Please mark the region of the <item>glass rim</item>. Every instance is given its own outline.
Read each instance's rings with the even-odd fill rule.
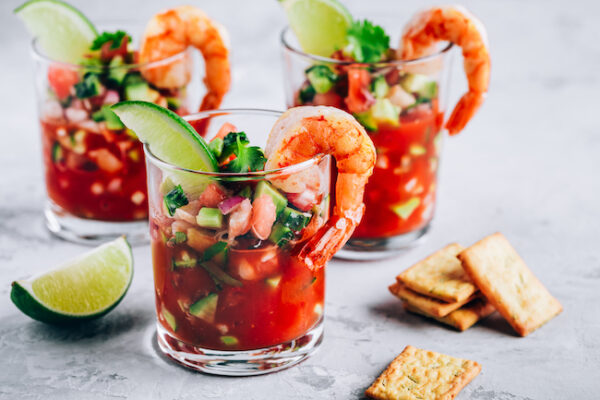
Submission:
[[[313,60],[318,62],[334,64],[342,66],[373,66],[377,67],[396,66],[419,64],[426,61],[430,61],[436,58],[443,56],[451,50],[455,46],[451,41],[446,45],[432,54],[409,60],[395,60],[375,62],[370,63],[340,60],[308,53],[290,44],[286,37],[292,28],[288,25],[283,28],[280,34],[280,40],[284,48],[296,54]]]
[[[93,70],[100,70],[104,71],[114,69],[131,69],[152,68],[161,66],[183,58],[189,53],[190,49],[188,47],[182,51],[168,57],[159,60],[134,63],[127,63],[113,66],[107,65],[99,66],[78,64],[57,60],[45,54],[39,45],[39,38],[35,38],[31,40],[31,53],[34,59],[43,61],[65,67],[74,70],[84,70],[88,71]]]
[[[326,155],[318,155],[312,158],[296,164],[270,170],[245,172],[238,173],[234,172],[211,172],[189,169],[177,166],[161,159],[153,153],[147,143],[143,143],[144,151],[148,159],[155,165],[159,167],[175,171],[181,171],[213,178],[238,180],[241,178],[258,179],[273,175],[286,175],[299,172],[319,163]],[[210,120],[211,117],[222,116],[232,114],[242,114],[270,116],[278,118],[285,112],[270,109],[250,108],[227,108],[225,109],[209,110],[187,115],[182,118],[188,122],[201,119],[206,119]]]

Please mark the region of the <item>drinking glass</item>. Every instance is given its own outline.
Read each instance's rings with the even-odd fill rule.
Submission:
[[[193,369],[213,374],[236,376],[257,375],[275,371],[294,365],[309,356],[322,341],[325,280],[324,268],[313,271],[296,257],[303,245],[329,217],[330,171],[330,156],[320,157],[277,170],[242,173],[212,173],[182,169],[158,158],[145,146],[149,189],[151,245],[155,287],[157,320],[157,340],[161,351],[176,362]],[[252,145],[264,147],[268,133],[281,112],[237,109],[208,111],[184,117],[209,141],[224,124],[228,123],[245,132]],[[229,238],[232,227],[240,222],[237,212],[243,205],[255,207],[259,193],[267,193],[277,199],[278,213],[288,213],[304,220],[303,229],[276,222],[267,240],[260,240],[251,232]],[[297,194],[307,184],[318,188],[317,202],[308,213],[302,213],[293,207]],[[165,206],[176,193],[185,196],[184,206],[171,211]],[[203,218],[212,215],[209,223]]]
[[[188,98],[185,84],[175,89],[157,89],[144,78],[144,73],[170,71],[186,82],[192,73],[190,53],[185,51],[160,61],[140,64],[112,63],[108,66],[73,64],[56,61],[46,56],[34,39],[32,46],[32,52],[35,64],[35,81],[47,194],[45,210],[45,224],[52,233],[64,239],[93,245],[126,234],[131,243],[147,242],[147,223],[148,209],[145,165],[142,145],[133,132],[125,128],[107,106],[123,100],[146,100],[169,108],[181,114],[188,114]],[[94,93],[85,93],[91,87]]]
[[[437,175],[443,134],[442,130],[448,87],[452,44],[442,45],[433,55],[410,61],[395,61],[372,63],[362,63],[313,55],[300,50],[293,32],[287,27],[281,34],[284,68],[284,83],[287,107],[306,105],[321,105],[332,106],[348,111],[352,108],[352,79],[366,79],[376,93],[370,101],[374,104],[369,111],[353,114],[366,129],[375,145],[377,153],[377,162],[365,190],[364,201],[366,208],[363,219],[346,245],[336,256],[351,259],[374,259],[386,257],[416,244],[429,231],[434,214],[436,199]],[[317,68],[335,77],[332,81],[322,81],[315,73]],[[364,94],[354,93],[358,97]]]

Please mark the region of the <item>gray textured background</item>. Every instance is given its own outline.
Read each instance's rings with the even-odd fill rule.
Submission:
[[[23,316],[9,301],[9,282],[52,266],[86,249],[52,238],[41,225],[44,190],[27,34],[11,11],[20,1],[0,1],[0,112],[2,127],[0,154],[0,313],[0,399],[252,399],[357,398],[395,355],[408,344],[476,360],[482,364],[483,371],[459,396],[460,400],[600,398],[600,271],[599,234],[600,160],[599,103],[600,31],[600,7],[597,1],[468,1],[467,5],[487,24],[493,59],[491,93],[480,113],[462,134],[446,141],[442,165],[439,202],[434,229],[425,245],[395,259],[368,263],[332,262],[328,268],[326,336],[320,351],[308,361],[284,372],[256,378],[226,379],[189,372],[156,356],[152,343],[154,316],[149,247],[135,248],[136,273],[132,287],[121,305],[104,319],[74,330],[47,327]],[[538,277],[563,304],[565,312],[528,338],[518,338],[501,318],[494,316],[464,333],[457,333],[403,312],[386,288],[396,274],[416,260],[453,240],[467,245],[496,230],[502,231],[512,242]],[[278,34],[285,21],[276,1],[190,1],[228,27],[232,39],[234,83],[225,105],[283,108]],[[410,14],[421,6],[415,1],[355,0],[347,4],[356,16],[369,15],[396,35]],[[170,1],[75,1],[94,21],[132,16],[142,22]],[[457,67],[453,98],[460,94],[464,84]]]

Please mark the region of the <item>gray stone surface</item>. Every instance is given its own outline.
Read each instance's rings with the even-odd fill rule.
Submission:
[[[122,304],[104,319],[74,330],[45,326],[22,315],[9,300],[10,281],[41,271],[86,249],[51,237],[42,226],[41,212],[44,196],[38,133],[27,34],[11,13],[18,0],[1,0],[0,5],[0,113],[3,133],[0,149],[0,319],[0,399],[252,399],[361,398],[363,390],[407,344],[478,360],[484,371],[459,395],[460,399],[487,400],[599,398],[600,386],[600,256],[598,240],[600,181],[600,131],[598,123],[600,8],[596,1],[470,1],[466,4],[487,23],[493,58],[493,76],[488,102],[462,135],[447,140],[442,165],[439,202],[435,224],[426,244],[410,252],[387,261],[355,263],[334,261],[328,266],[326,337],[318,354],[299,366],[276,374],[256,378],[230,379],[200,375],[176,366],[157,356],[152,343],[154,328],[153,292],[149,247],[135,248],[136,272],[133,285]],[[403,312],[386,288],[400,270],[452,240],[468,244],[498,229],[510,239],[538,277],[563,304],[565,312],[528,338],[518,338],[497,314],[463,334],[455,332]],[[193,1],[229,28],[234,52],[234,85],[225,105],[283,108],[278,33],[285,22],[276,1]],[[96,20],[134,16],[142,22],[168,1],[78,1],[74,2]],[[354,0],[349,5],[356,15],[367,15],[398,32],[401,25],[419,5],[414,2]],[[457,62],[453,99],[461,93],[464,82]]]

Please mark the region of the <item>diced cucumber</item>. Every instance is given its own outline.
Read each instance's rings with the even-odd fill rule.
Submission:
[[[300,101],[300,104],[304,104],[312,101],[316,93],[315,89],[312,85],[308,84],[300,89],[298,96]]]
[[[403,89],[410,93],[416,93],[420,99],[425,99],[429,100],[434,98],[437,94],[437,85],[436,81],[429,78],[428,76],[420,74],[408,74],[403,77],[400,83]]]
[[[208,261],[200,264],[211,276],[215,282],[218,288],[220,284],[224,284],[237,287],[242,287],[243,285],[241,282],[235,279],[226,273],[214,263],[210,261]]]
[[[423,146],[419,144],[411,144],[409,148],[409,153],[414,156],[418,156],[423,155],[426,153],[426,148]]]
[[[64,160],[64,153],[62,148],[58,142],[54,142],[52,146],[51,155],[52,153],[52,159],[54,163],[60,162]]]
[[[104,119],[106,123],[106,127],[109,129],[114,130],[120,130],[125,128],[124,124],[123,124],[119,118],[110,108],[110,106],[106,106],[106,105],[102,107],[102,110],[104,115]]]
[[[221,336],[220,339],[223,344],[227,346],[234,346],[238,345],[239,341],[238,340],[235,336]]]
[[[196,219],[197,224],[203,227],[217,229],[222,227],[223,221],[223,215],[219,209],[215,208],[204,207],[200,209]]]
[[[278,246],[281,247],[288,243],[288,241],[294,238],[294,234],[292,230],[286,226],[280,223],[276,223],[273,227],[270,235],[269,240]]]
[[[190,254],[187,250],[183,250],[178,253],[176,257],[173,258],[172,263],[174,268],[192,268],[196,266],[199,260],[195,256]]]
[[[175,232],[174,236],[169,239],[168,240],[169,243],[175,244],[179,244],[183,243],[187,241],[187,234],[183,232]]]
[[[254,195],[254,199],[259,198],[262,194],[266,194],[270,196],[273,202],[276,207],[276,214],[279,215],[284,209],[287,205],[288,202],[286,197],[284,196],[268,182],[263,180],[258,183]]]
[[[122,67],[124,63],[123,64],[123,59],[121,55],[117,55],[111,59],[109,66],[108,78],[113,81],[116,85],[121,86],[126,78],[128,71],[128,67]]]
[[[92,114],[92,120],[96,121],[94,122],[99,122],[104,121],[105,118],[104,111],[105,110],[101,109]]]
[[[420,204],[420,200],[418,197],[414,197],[405,202],[394,205],[391,207],[392,211],[398,215],[401,218],[405,220],[409,218],[415,210]]]
[[[279,284],[281,280],[281,276],[275,276],[277,277],[272,277],[265,279],[265,283],[269,286],[273,288],[276,288]]]
[[[212,151],[216,158],[220,157],[222,153],[224,145],[224,143],[223,139],[219,138],[213,138],[209,144],[209,149]]]
[[[168,192],[163,198],[163,202],[166,209],[169,215],[169,216],[173,216],[177,208],[184,206],[188,204],[188,200],[180,184]]]
[[[170,327],[174,332],[177,330],[177,323],[175,318],[173,314],[170,312],[163,306],[162,309],[162,315],[165,320]]]
[[[238,195],[249,199],[250,198],[252,197],[252,190],[249,186],[245,186],[238,194]]]
[[[180,108],[182,104],[182,102],[180,98],[176,97],[168,97],[166,98],[167,104],[169,109],[174,110],[176,110]]]
[[[389,86],[384,76],[380,74],[372,83],[372,91],[376,98],[383,98],[388,94],[389,90]]]
[[[302,230],[309,222],[311,218],[310,214],[297,211],[287,206],[283,211],[281,217],[281,223],[292,230],[297,232]]]
[[[85,74],[84,79],[80,82],[74,85],[75,91],[76,96],[81,99],[93,97],[99,95],[102,91],[102,85],[97,75],[93,73],[89,72]]]
[[[314,65],[306,70],[306,75],[311,85],[314,89],[316,93],[325,93],[329,91],[334,85],[337,79],[337,75],[326,65]]]
[[[369,111],[358,113],[353,114],[353,115],[359,123],[369,131],[374,132],[376,132],[378,129],[377,123],[374,119],[372,115],[369,109]]]
[[[213,258],[221,253],[225,253],[227,250],[227,242],[221,241],[220,241],[215,244],[207,248],[204,252],[203,257],[203,261],[207,261],[213,259]]]
[[[374,121],[378,124],[387,124],[393,126],[399,126],[399,117],[401,109],[393,104],[389,99],[385,98],[378,98],[369,111]]]
[[[214,321],[216,311],[218,302],[218,294],[214,293],[210,293],[205,297],[197,301],[189,307],[189,311],[192,315],[205,321],[209,323],[213,323]]]
[[[129,75],[124,83],[125,87],[124,92],[126,100],[135,100],[151,102],[155,102],[159,96],[158,92],[150,88],[147,82],[138,75]]]

